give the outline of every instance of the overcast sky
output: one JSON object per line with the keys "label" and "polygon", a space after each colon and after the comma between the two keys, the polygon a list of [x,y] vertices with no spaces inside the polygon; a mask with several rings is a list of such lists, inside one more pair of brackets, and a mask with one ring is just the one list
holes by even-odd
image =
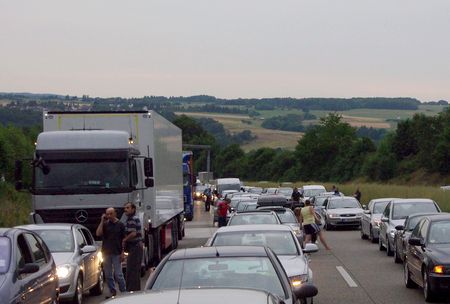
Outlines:
{"label": "overcast sky", "polygon": [[186,96],[205,94],[224,98],[301,97],[354,97],[359,96],[414,97],[424,101],[444,99],[450,101],[450,0],[312,0],[308,1],[298,0],[184,0],[140,1],[106,0],[46,1],[0,0],[0,92],[20,92],[53,93],[74,95],[140,97],[145,95]]}

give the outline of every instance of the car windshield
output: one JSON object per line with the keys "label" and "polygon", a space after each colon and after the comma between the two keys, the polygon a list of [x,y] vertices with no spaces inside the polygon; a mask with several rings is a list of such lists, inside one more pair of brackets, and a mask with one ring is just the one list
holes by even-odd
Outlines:
{"label": "car windshield", "polygon": [[[39,167],[35,169],[35,191],[40,194],[66,193],[75,193],[79,194],[86,193],[109,193],[112,191],[126,191],[130,188],[129,167],[128,161],[86,161],[62,162],[57,162],[51,161],[47,162],[50,171],[46,176]],[[67,174],[68,171],[72,174]]]}
{"label": "car windshield", "polygon": [[288,195],[291,196],[293,191],[293,189],[291,188],[279,188],[277,192],[278,193],[280,193],[284,195]]}
{"label": "car windshield", "polygon": [[73,252],[74,248],[74,244],[73,237],[71,230],[38,230],[34,232],[36,232],[44,241],[51,252]]}
{"label": "car windshield", "polygon": [[340,199],[336,200],[331,200],[328,205],[328,209],[348,208],[360,208],[360,205],[356,199]]}
{"label": "car windshield", "polygon": [[252,193],[261,194],[263,190],[263,189],[259,187],[254,187],[256,188],[251,188],[247,191],[250,193]]}
{"label": "car windshield", "polygon": [[296,223],[298,222],[295,216],[292,211],[286,210],[284,211],[277,212],[277,214],[280,219],[281,223]]}
{"label": "car windshield", "polygon": [[238,225],[262,224],[276,224],[278,223],[274,215],[269,213],[266,214],[263,213],[259,214],[239,214],[234,216],[230,219],[229,226]]}
{"label": "car windshield", "polygon": [[4,274],[4,273],[8,272],[9,266],[10,265],[11,249],[10,241],[8,238],[4,237],[0,237],[0,274]]}
{"label": "car windshield", "polygon": [[237,206],[237,211],[240,212],[241,212],[248,209],[245,208],[249,208],[246,206],[253,205],[254,205],[256,210],[256,208],[257,204],[253,201],[240,201],[238,205]]}
{"label": "car windshield", "polygon": [[268,246],[278,255],[298,255],[299,253],[291,232],[286,231],[238,231],[234,232],[228,232],[218,233],[214,239],[212,245],[215,246]]}
{"label": "car windshield", "polygon": [[418,223],[423,217],[424,216],[416,216],[411,218],[410,219],[409,217],[407,226],[405,230],[409,231],[413,231],[416,226]]}
{"label": "car windshield", "polygon": [[428,239],[429,239],[429,243],[436,244],[450,244],[450,221],[446,220],[447,221],[440,221],[432,223],[431,226]]}
{"label": "car windshield", "polygon": [[378,202],[374,204],[373,213],[374,214],[382,214],[385,208],[389,202],[390,201],[381,201],[383,202]]}
{"label": "car windshield", "polygon": [[326,190],[324,189],[306,189],[305,191],[304,189],[303,195],[306,197],[310,197],[320,195],[322,193],[326,192]]}
{"label": "car windshield", "polygon": [[284,299],[286,296],[279,278],[269,258],[265,257],[209,257],[207,258],[201,258],[178,260],[168,260],[161,271],[158,275],[155,282],[151,288],[153,290],[200,288],[246,288],[267,291]]}
{"label": "car windshield", "polygon": [[277,189],[278,188],[268,188],[265,193],[268,194],[275,194]]}
{"label": "car windshield", "polygon": [[405,203],[393,204],[393,214],[392,218],[393,220],[404,219],[409,215],[415,213],[425,213],[434,212],[438,211],[434,203],[416,202],[412,202],[408,203]]}

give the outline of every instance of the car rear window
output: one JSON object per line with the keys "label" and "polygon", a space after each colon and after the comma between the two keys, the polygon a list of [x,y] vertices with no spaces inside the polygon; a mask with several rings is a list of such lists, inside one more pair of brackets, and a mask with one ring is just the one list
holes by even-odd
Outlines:
{"label": "car rear window", "polygon": [[8,271],[10,262],[11,254],[11,246],[10,241],[8,238],[4,237],[0,237],[0,274],[6,273]]}
{"label": "car rear window", "polygon": [[410,203],[405,203],[393,204],[393,213],[392,219],[395,220],[404,219],[411,214],[416,213],[421,213],[438,212],[439,210],[437,209],[435,204],[431,202],[430,203],[422,202],[412,202]]}
{"label": "car rear window", "polygon": [[375,203],[374,207],[373,214],[382,214],[385,208],[389,202],[390,201],[382,201],[384,202],[379,202]]}
{"label": "car rear window", "polygon": [[237,215],[233,216],[229,224],[228,223],[229,226],[236,225],[241,225],[262,224],[278,224],[277,220],[273,214],[247,214],[243,215]]}

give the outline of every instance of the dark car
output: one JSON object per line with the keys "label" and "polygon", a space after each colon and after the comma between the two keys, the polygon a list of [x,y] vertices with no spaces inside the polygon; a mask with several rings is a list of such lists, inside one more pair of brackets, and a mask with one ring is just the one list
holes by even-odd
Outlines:
{"label": "dark car", "polygon": [[[173,289],[180,290],[219,288],[237,288],[264,291],[282,300],[285,304],[296,303],[301,298],[305,297],[299,286],[295,287],[291,284],[279,260],[270,248],[258,246],[218,246],[216,247],[209,247],[181,249],[172,252],[166,256],[149,278],[146,284],[145,290],[169,290]],[[214,303],[214,297],[210,300]]]}
{"label": "dark car", "polygon": [[301,225],[298,221],[294,213],[291,209],[282,207],[274,206],[268,206],[264,207],[259,207],[256,209],[261,210],[271,210],[275,212],[278,216],[279,217],[282,224],[285,225],[289,226],[293,231],[302,246],[303,244],[304,237],[303,235],[303,231]]}
{"label": "dark car", "polygon": [[430,215],[437,214],[435,213],[415,213],[417,214],[412,214],[408,216],[405,220],[405,225],[399,225],[395,227],[396,231],[394,237],[394,259],[395,263],[400,263],[404,262],[405,253],[409,238],[412,232],[419,221],[424,217]]}
{"label": "dark car", "polygon": [[230,218],[227,225],[229,226],[238,225],[242,225],[265,224],[281,224],[281,220],[276,213],[270,210],[261,210],[255,209],[257,210],[246,211],[238,213],[234,213]]}
{"label": "dark car", "polygon": [[21,229],[13,228],[0,228],[0,303],[58,303],[59,299],[59,295],[58,278],[55,263],[50,252],[42,239],[35,233]]}
{"label": "dark car", "polygon": [[258,206],[274,206],[291,207],[292,203],[292,202],[287,200],[285,196],[281,195],[260,195],[262,196],[258,197],[257,202]]}
{"label": "dark car", "polygon": [[439,295],[448,295],[450,290],[450,214],[440,214],[436,215],[430,215],[421,219],[412,232],[407,244],[404,267],[404,278],[406,287],[411,288],[418,286],[422,286],[424,295],[426,301],[432,301]]}

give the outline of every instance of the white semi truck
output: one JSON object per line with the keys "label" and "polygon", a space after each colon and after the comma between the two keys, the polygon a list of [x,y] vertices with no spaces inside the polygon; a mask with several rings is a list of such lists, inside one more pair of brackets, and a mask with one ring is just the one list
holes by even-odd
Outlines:
{"label": "white semi truck", "polygon": [[[118,212],[118,218],[124,217],[123,205],[127,202],[133,202],[137,207],[137,213],[142,223],[142,234],[145,245],[143,264],[147,266],[153,265],[160,261],[163,252],[176,247],[184,234],[182,150],[182,137],[180,129],[153,111],[133,111],[131,112],[43,112],[43,131],[37,138],[35,155],[33,161],[33,181],[31,187],[33,210],[30,217],[32,223],[53,223],[58,222],[79,223],[87,227],[94,233],[102,215],[107,207],[114,207]],[[21,163],[16,166],[16,188],[21,189]]]}

